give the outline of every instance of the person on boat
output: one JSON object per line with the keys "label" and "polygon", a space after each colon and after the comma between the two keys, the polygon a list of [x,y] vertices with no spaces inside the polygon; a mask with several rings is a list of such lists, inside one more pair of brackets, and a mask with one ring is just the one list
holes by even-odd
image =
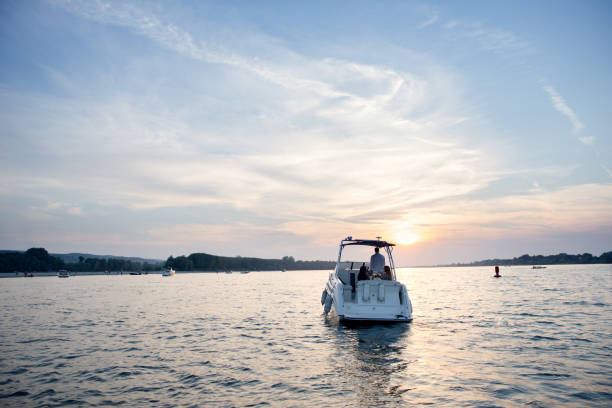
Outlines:
{"label": "person on boat", "polygon": [[358,277],[358,281],[363,280],[369,280],[369,276],[367,272],[367,268],[365,265],[365,261],[360,268],[359,271]]}
{"label": "person on boat", "polygon": [[372,274],[376,274],[377,273],[381,275],[382,275],[384,271],[385,261],[385,257],[381,254],[379,252],[380,248],[379,247],[375,247],[375,253],[371,256],[370,261],[370,269]]}
{"label": "person on boat", "polygon": [[384,267],[384,272],[383,279],[386,280],[392,280],[392,278],[390,266],[386,265]]}

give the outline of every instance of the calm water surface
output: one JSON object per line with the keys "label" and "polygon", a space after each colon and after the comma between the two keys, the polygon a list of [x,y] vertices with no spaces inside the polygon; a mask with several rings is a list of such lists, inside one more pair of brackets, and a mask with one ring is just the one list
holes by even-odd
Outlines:
{"label": "calm water surface", "polygon": [[411,324],[346,327],[322,315],[320,296],[328,271],[235,274],[181,274],[167,279],[160,276],[80,276],[63,279],[49,277],[0,279],[0,406],[110,405],[145,406],[395,406],[429,404],[440,406],[612,406],[612,265],[591,266],[556,266],[537,271],[526,267],[502,268],[503,279],[491,278],[492,268],[437,268],[400,270],[398,277],[408,284],[416,318]]}

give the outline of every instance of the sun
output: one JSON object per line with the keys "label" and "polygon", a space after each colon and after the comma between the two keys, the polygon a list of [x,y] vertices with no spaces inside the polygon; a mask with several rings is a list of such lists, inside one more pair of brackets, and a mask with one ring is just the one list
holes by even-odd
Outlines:
{"label": "sun", "polygon": [[400,224],[394,228],[394,236],[397,243],[401,245],[410,245],[420,241],[421,237],[414,230],[411,225],[405,224]]}

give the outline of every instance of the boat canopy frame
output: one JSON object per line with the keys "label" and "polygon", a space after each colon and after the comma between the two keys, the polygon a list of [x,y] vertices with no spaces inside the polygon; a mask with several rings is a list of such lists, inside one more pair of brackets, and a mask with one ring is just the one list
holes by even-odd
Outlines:
{"label": "boat canopy frame", "polygon": [[394,245],[396,244],[382,240],[378,236],[376,240],[368,239],[353,239],[351,235],[346,238],[340,241],[340,245],[337,263],[339,266],[341,262],[342,253],[345,246],[351,246],[355,245],[362,246],[369,246],[381,248],[384,248],[387,254],[387,257],[391,271],[393,281],[397,281],[394,262],[392,254]]}

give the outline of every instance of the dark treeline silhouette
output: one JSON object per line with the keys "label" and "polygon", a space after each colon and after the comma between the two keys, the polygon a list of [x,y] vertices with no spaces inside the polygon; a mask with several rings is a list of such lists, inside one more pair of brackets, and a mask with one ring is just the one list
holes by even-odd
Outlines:
{"label": "dark treeline silhouette", "polygon": [[24,252],[10,252],[0,253],[0,272],[12,272],[16,271],[25,272],[39,272],[62,269],[64,265],[63,261],[50,255],[44,248],[31,248]]}
{"label": "dark treeline silhouette", "polygon": [[72,263],[66,263],[59,258],[51,255],[43,248],[31,248],[24,252],[6,252],[0,253],[0,272],[36,272],[57,271],[61,269],[65,269],[70,271],[83,272],[126,271],[153,271],[158,270],[162,267],[162,263],[154,264],[132,261],[132,260],[108,258],[89,258],[79,257],[78,262]]}
{"label": "dark treeline silhouette", "polygon": [[139,262],[125,259],[105,258],[87,258],[79,257],[79,263],[66,263],[64,268],[70,271],[89,272],[116,271],[134,271],[138,272],[145,271],[156,271],[162,269],[162,263],[154,264],[146,262]]}
{"label": "dark treeline silhouette", "polygon": [[82,256],[78,256],[78,262],[65,262],[61,259],[51,255],[43,248],[31,248],[24,252],[14,251],[0,252],[0,272],[40,272],[57,271],[63,269],[75,272],[110,272],[117,271],[138,272],[155,271],[160,269],[164,266],[173,268],[179,271],[214,271],[237,270],[283,270],[333,269],[336,263],[327,261],[296,261],[292,256],[286,256],[281,259],[268,259],[241,257],[223,257],[200,253],[195,253],[188,256],[171,257],[164,263],[154,263],[140,262],[128,259],[106,258],[86,258]]}
{"label": "dark treeline silhouette", "polygon": [[[326,261],[297,261],[291,256],[286,256],[281,259],[268,259],[244,257],[224,257],[201,253],[194,253],[187,256],[169,257],[165,263],[156,263],[140,262],[128,259],[104,258],[89,258],[79,257],[78,262],[67,263],[58,258],[51,255],[43,248],[31,248],[24,252],[14,251],[0,252],[0,272],[36,272],[57,271],[61,269],[77,272],[134,271],[139,272],[156,271],[163,267],[172,267],[179,271],[215,271],[238,270],[250,271],[257,270],[321,270],[334,268],[336,262]],[[490,259],[468,263],[457,263],[450,266],[536,265],[575,264],[612,264],[612,251],[608,251],[598,257],[588,253],[573,255],[563,253],[555,255],[524,255],[510,259]]]}
{"label": "dark treeline silhouette", "polygon": [[490,259],[478,261],[470,263],[458,263],[450,265],[452,266],[476,266],[515,265],[545,265],[568,264],[612,264],[612,251],[608,251],[598,257],[588,253],[573,255],[562,253],[555,255],[534,255],[532,256],[527,254],[510,259]]}
{"label": "dark treeline silhouette", "polygon": [[171,267],[179,271],[212,271],[241,270],[245,271],[252,270],[302,270],[333,269],[336,262],[324,261],[304,261],[296,260],[291,256],[286,256],[281,259],[267,259],[244,257],[226,257],[218,256],[202,253],[194,253],[187,256],[169,257],[164,266]]}

